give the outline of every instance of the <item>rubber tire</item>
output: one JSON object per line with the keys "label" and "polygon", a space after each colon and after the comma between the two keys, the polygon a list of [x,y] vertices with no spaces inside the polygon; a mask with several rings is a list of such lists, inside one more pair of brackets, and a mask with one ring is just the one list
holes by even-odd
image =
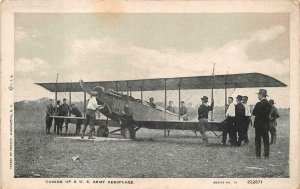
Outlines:
{"label": "rubber tire", "polygon": [[103,125],[101,127],[100,125],[98,129],[97,130],[97,137],[108,137],[109,133],[109,131],[107,127]]}

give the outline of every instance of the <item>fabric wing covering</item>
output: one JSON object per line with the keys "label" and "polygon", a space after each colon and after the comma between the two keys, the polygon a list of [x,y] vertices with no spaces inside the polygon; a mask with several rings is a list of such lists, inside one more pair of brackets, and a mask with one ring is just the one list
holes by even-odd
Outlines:
{"label": "fabric wing covering", "polygon": [[[257,73],[244,73],[242,74],[230,74],[226,75],[204,76],[182,77],[166,78],[148,79],[113,81],[103,81],[85,82],[91,89],[97,86],[101,86],[107,89],[112,89],[118,91],[125,91],[129,90],[134,91],[151,91],[164,90],[166,85],[166,90],[175,90],[180,89],[184,90],[195,89],[209,89],[213,88],[215,89],[234,88],[248,88],[271,87],[284,87],[287,85],[272,77],[263,74]],[[52,92],[64,92],[68,91],[73,92],[81,92],[83,91],[79,83],[79,82],[62,82],[58,83],[34,83],[39,85]]]}

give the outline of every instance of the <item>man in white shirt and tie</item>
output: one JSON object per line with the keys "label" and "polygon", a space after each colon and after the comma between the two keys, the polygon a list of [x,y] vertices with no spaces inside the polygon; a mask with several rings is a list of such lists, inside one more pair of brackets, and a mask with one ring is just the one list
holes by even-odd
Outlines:
{"label": "man in white shirt and tie", "polygon": [[88,124],[90,126],[90,130],[88,139],[94,139],[94,137],[92,135],[94,128],[94,124],[96,117],[96,111],[97,109],[101,109],[104,107],[100,105],[99,106],[96,99],[97,93],[96,91],[92,91],[91,95],[91,99],[90,97],[87,107],[86,119],[85,123],[81,137],[82,138],[84,138],[84,135]]}
{"label": "man in white shirt and tie", "polygon": [[228,108],[227,108],[225,116],[226,116],[226,123],[223,128],[222,142],[221,144],[222,146],[226,146],[227,134],[229,134],[230,141],[232,146],[236,145],[237,136],[236,135],[236,129],[234,128],[235,114],[235,106],[233,103],[233,99],[232,97],[228,97]]}

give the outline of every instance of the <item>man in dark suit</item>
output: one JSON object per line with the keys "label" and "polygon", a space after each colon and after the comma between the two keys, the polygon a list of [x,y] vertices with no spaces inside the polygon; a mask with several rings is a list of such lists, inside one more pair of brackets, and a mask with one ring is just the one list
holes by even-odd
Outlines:
{"label": "man in dark suit", "polygon": [[264,154],[265,158],[269,158],[269,137],[268,133],[270,129],[270,120],[269,116],[272,108],[270,104],[266,98],[267,96],[267,91],[264,89],[260,89],[258,93],[257,92],[259,101],[255,106],[253,110],[253,114],[255,117],[254,123],[255,133],[255,145],[256,157],[260,158],[261,156],[261,139],[263,139],[264,147]]}
{"label": "man in dark suit", "polygon": [[238,133],[238,137],[237,146],[241,146],[241,143],[244,139],[245,141],[245,135],[246,131],[245,124],[246,119],[245,114],[245,108],[241,101],[242,101],[242,96],[240,95],[239,94],[236,98],[237,105],[236,103],[235,108],[235,128],[236,128]]}
{"label": "man in dark suit", "polygon": [[49,104],[47,105],[46,114],[46,134],[50,134],[50,129],[52,125],[53,118],[49,116],[53,116],[54,114],[54,108],[52,99],[49,99]]}

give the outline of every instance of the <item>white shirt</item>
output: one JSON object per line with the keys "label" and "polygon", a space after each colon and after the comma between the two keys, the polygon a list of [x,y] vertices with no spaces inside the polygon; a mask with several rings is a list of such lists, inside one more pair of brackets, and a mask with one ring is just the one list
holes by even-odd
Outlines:
{"label": "white shirt", "polygon": [[87,109],[94,110],[96,110],[98,106],[97,102],[96,97],[92,96],[89,101],[87,107]]}
{"label": "white shirt", "polygon": [[235,117],[235,106],[232,102],[230,105],[229,103],[229,106],[226,112],[226,116],[231,117]]}
{"label": "white shirt", "polygon": [[251,111],[250,106],[246,103],[244,104],[243,104],[245,108],[245,116],[250,117],[251,117]]}

